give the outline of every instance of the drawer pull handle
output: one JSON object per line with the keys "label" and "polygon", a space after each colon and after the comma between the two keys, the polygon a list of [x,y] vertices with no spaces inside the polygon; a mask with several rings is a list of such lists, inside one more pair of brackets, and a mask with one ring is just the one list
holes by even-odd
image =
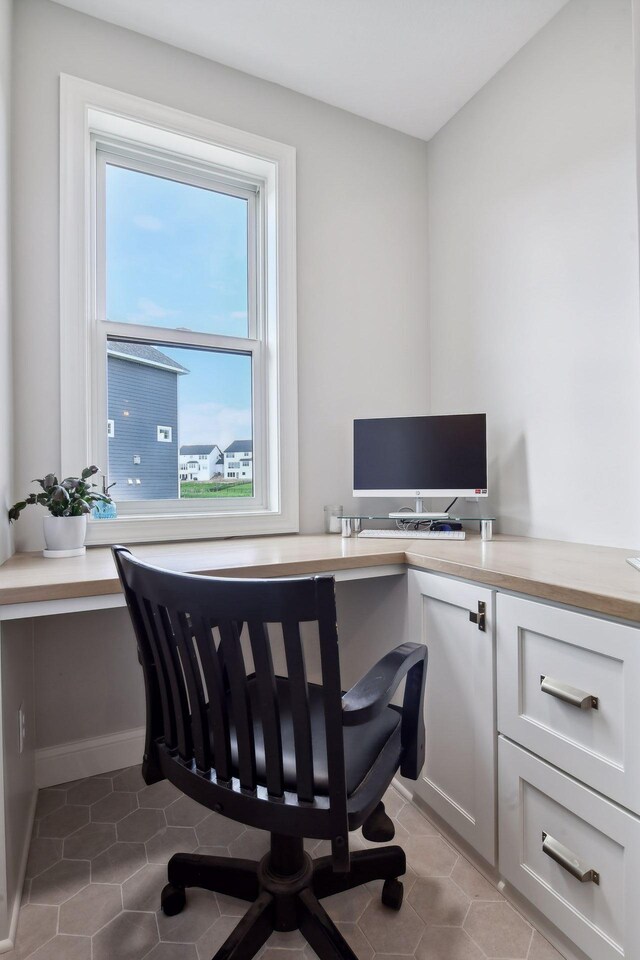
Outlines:
{"label": "drawer pull handle", "polygon": [[578,880],[582,883],[591,882],[599,886],[600,881],[600,877],[598,872],[592,869],[584,869],[579,859],[572,851],[557,840],[546,833],[542,831],[542,851]]}
{"label": "drawer pull handle", "polygon": [[598,697],[594,696],[560,681],[547,676],[541,675],[540,680],[541,691],[554,697],[568,704],[579,708],[583,710],[598,709],[599,705]]}

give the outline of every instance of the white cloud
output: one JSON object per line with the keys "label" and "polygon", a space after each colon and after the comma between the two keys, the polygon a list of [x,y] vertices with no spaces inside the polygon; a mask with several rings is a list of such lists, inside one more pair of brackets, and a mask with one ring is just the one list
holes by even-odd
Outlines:
{"label": "white cloud", "polygon": [[140,214],[133,217],[133,224],[140,229],[148,231],[159,231],[163,229],[163,223],[159,218],[152,215],[144,214]]}
{"label": "white cloud", "polygon": [[179,444],[197,444],[216,443],[222,450],[236,439],[245,439],[251,436],[251,410],[231,407],[216,403],[211,402],[199,404],[182,404],[179,414]]}
{"label": "white cloud", "polygon": [[147,298],[140,298],[137,302],[137,306],[144,315],[148,317],[157,319],[176,315],[177,311],[167,309]]}

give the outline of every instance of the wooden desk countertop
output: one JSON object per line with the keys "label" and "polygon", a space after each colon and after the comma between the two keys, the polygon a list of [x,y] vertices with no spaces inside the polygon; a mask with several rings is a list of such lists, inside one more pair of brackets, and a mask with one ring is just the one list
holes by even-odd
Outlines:
{"label": "wooden desk countertop", "polygon": [[[583,608],[598,613],[640,622],[640,573],[625,562],[631,550],[499,535],[488,543],[471,534],[465,541],[365,540],[323,534],[319,535],[290,535],[135,546],[135,554],[149,562],[172,569],[210,575],[256,576],[283,576],[396,564],[406,564],[429,571],[454,575],[491,586]],[[0,605],[115,594],[121,591],[109,549],[105,547],[89,548],[85,557],[47,561],[38,553],[19,553],[0,566]]]}

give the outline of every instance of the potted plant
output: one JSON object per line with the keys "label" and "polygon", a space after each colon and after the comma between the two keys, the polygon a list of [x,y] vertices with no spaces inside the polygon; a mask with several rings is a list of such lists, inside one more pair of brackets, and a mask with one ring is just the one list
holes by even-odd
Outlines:
{"label": "potted plant", "polygon": [[10,522],[16,521],[24,508],[29,505],[38,504],[47,508],[49,515],[43,518],[43,525],[46,548],[43,552],[44,557],[53,558],[83,555],[86,549],[84,545],[87,519],[95,503],[111,503],[111,498],[106,494],[100,492],[90,478],[99,472],[98,467],[93,465],[83,469],[80,477],[68,477],[61,481],[53,474],[47,474],[44,478],[33,480],[42,487],[42,492],[32,493],[24,500],[17,502],[8,512]]}

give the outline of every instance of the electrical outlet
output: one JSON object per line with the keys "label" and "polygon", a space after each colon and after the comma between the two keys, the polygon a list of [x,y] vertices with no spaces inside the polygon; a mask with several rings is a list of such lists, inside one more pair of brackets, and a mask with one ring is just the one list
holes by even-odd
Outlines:
{"label": "electrical outlet", "polygon": [[18,711],[18,742],[19,754],[23,753],[26,736],[26,715],[25,713],[24,704],[21,704]]}

